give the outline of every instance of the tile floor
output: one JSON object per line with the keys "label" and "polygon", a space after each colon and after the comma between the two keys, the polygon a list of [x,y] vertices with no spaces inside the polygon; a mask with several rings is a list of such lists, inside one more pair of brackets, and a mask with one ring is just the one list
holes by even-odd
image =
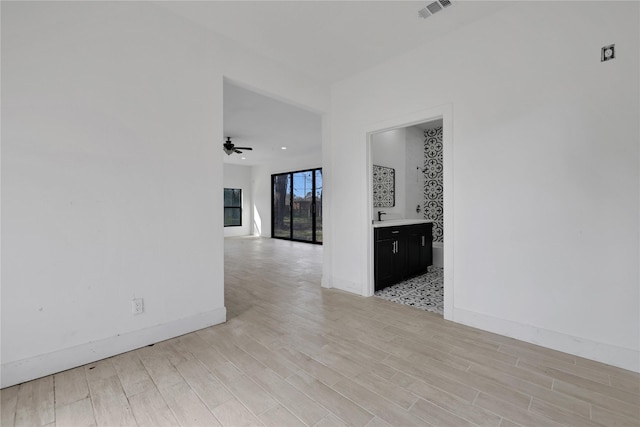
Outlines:
{"label": "tile floor", "polygon": [[444,320],[442,316],[376,298],[367,298],[334,289],[321,288],[323,246],[263,238],[226,238],[225,243],[225,299],[227,322],[96,362],[0,390],[0,426],[44,426],[53,427],[104,426],[159,427],[163,426],[362,427],[444,427],[481,426],[504,427],[583,427],[640,426],[640,374]]}
{"label": "tile floor", "polygon": [[430,266],[427,273],[423,275],[414,277],[394,285],[375,292],[375,296],[398,303],[411,306],[434,313],[443,314],[443,282],[444,276],[442,268]]}

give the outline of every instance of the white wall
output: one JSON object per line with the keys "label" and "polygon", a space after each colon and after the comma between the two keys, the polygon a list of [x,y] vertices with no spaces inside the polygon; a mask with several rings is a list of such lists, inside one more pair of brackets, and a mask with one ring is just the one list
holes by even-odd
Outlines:
{"label": "white wall", "polygon": [[252,171],[250,166],[241,166],[229,164],[224,164],[223,169],[223,178],[224,188],[233,188],[242,190],[242,226],[236,227],[224,227],[224,237],[241,236],[252,235],[253,214],[252,216],[253,209],[252,180]]}
{"label": "white wall", "polygon": [[[367,294],[369,265],[367,214],[367,129],[376,129],[376,124],[447,104],[453,108],[451,135],[453,175],[452,197],[453,227],[446,232],[452,256],[444,261],[452,266],[452,320],[630,369],[640,371],[639,188],[639,6],[638,2],[571,2],[517,3],[421,48],[333,86],[331,140],[325,143],[333,213],[349,212],[324,230],[331,245],[324,250],[332,269],[324,280],[336,287]],[[600,47],[616,43],[617,59],[601,64]]]}
{"label": "white wall", "polygon": [[[377,211],[386,212],[382,217],[383,221],[391,219],[420,219],[424,218],[423,208],[424,200],[423,190],[424,186],[424,175],[422,171],[424,167],[424,145],[423,130],[418,126],[410,126],[371,134],[371,148],[372,164],[393,168],[395,172],[395,207],[373,208],[374,219],[377,219]],[[420,205],[420,212],[416,212],[416,206]]]}
{"label": "white wall", "polygon": [[[424,140],[423,131],[419,126],[406,127],[406,145],[405,192],[405,218],[414,219],[424,219],[424,186],[425,180],[423,171],[424,169]],[[420,212],[416,212],[416,206],[420,206]]]}
{"label": "white wall", "polygon": [[[2,353],[2,387],[42,376],[224,321],[222,194],[223,183],[222,152],[214,141],[222,141],[222,81],[225,76],[317,110],[327,108],[325,90],[307,78],[294,74],[149,3],[127,2],[2,2]],[[130,299],[144,297],[145,314],[132,316]]]}
{"label": "white wall", "polygon": [[[420,126],[409,126],[371,134],[371,152],[372,164],[393,168],[395,172],[395,207],[373,208],[374,219],[377,219],[377,212],[381,211],[387,214],[382,216],[383,220],[396,219],[424,219],[424,142],[423,131]],[[420,212],[416,212],[416,207],[420,205]]]}
{"label": "white wall", "polygon": [[372,135],[371,140],[372,163],[375,165],[393,168],[395,172],[395,205],[392,207],[374,208],[374,219],[377,219],[377,212],[381,211],[387,214],[382,216],[382,220],[398,219],[402,219],[406,218],[406,129],[402,128],[378,133]]}

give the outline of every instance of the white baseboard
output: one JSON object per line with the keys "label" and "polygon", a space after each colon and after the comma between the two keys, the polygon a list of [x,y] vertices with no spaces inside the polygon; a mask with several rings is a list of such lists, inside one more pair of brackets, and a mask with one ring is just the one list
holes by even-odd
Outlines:
{"label": "white baseboard", "polygon": [[502,335],[588,359],[640,373],[640,351],[632,349],[615,346],[536,327],[456,308],[454,312],[453,321],[462,324]]}
{"label": "white baseboard", "polygon": [[21,360],[3,363],[0,372],[0,388],[3,388],[67,370],[152,344],[221,323],[226,322],[226,307],[218,309],[181,319],[168,323],[126,333],[100,340]]}
{"label": "white baseboard", "polygon": [[432,242],[432,265],[436,267],[443,268],[444,266],[444,248],[442,242]]}
{"label": "white baseboard", "polygon": [[359,295],[363,295],[363,291],[362,284],[334,277],[333,275],[331,282],[333,288],[345,291]]}
{"label": "white baseboard", "polygon": [[332,288],[333,286],[329,277],[323,274],[322,278],[321,279],[321,287],[326,288]]}

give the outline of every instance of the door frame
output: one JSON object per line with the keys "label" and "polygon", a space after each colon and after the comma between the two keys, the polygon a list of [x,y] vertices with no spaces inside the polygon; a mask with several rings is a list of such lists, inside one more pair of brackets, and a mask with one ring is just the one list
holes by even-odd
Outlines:
{"label": "door frame", "polygon": [[442,119],[443,129],[443,223],[446,239],[443,239],[444,253],[443,267],[444,275],[444,319],[453,320],[454,314],[454,258],[453,189],[454,172],[453,167],[453,104],[443,105],[371,124],[365,127],[364,132],[366,142],[367,168],[367,201],[366,212],[367,218],[365,234],[367,245],[367,262],[363,275],[366,279],[363,295],[370,296],[374,294],[374,242],[372,226],[374,220],[373,197],[373,167],[371,138],[374,134],[396,129],[404,128],[431,121]]}

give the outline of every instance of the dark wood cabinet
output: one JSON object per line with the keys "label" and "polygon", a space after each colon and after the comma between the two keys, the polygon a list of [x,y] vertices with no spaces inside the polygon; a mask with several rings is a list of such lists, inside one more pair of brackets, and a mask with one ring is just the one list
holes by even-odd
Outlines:
{"label": "dark wood cabinet", "polygon": [[399,282],[412,276],[425,273],[432,262],[432,223],[426,223],[374,228],[374,238],[375,242],[374,253],[374,282],[376,291]]}
{"label": "dark wood cabinet", "polygon": [[432,263],[432,223],[425,224],[406,226],[406,246],[407,250],[406,263],[406,276],[412,276],[419,274],[423,274]]}
{"label": "dark wood cabinet", "polygon": [[376,243],[377,258],[376,259],[375,284],[376,284],[375,289],[377,290],[394,282],[399,271],[397,259],[398,258],[395,253],[396,240],[384,239],[386,240],[381,240]]}

